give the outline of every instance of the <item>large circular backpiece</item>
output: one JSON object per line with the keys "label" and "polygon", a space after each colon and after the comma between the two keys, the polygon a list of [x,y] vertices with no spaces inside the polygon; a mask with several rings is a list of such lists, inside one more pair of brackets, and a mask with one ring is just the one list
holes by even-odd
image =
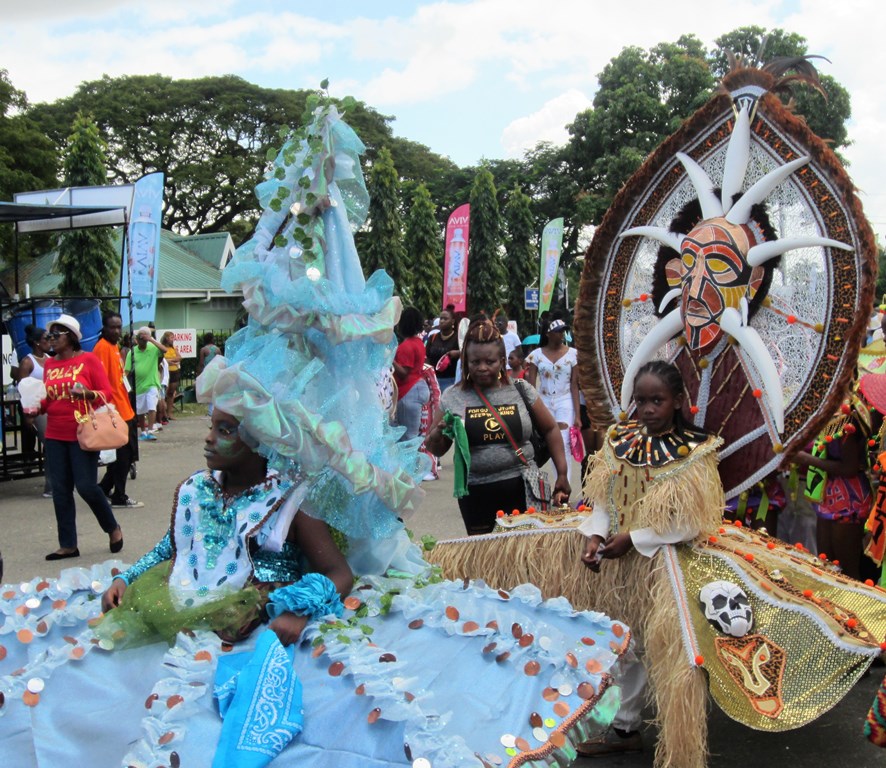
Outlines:
{"label": "large circular backpiece", "polygon": [[[687,392],[685,417],[724,439],[719,468],[728,499],[769,475],[816,434],[838,407],[851,380],[872,305],[876,272],[876,245],[840,159],[768,90],[776,83],[774,76],[759,70],[741,70],[724,80],[724,91],[713,98],[648,158],[617,196],[598,229],[586,256],[575,320],[582,388],[596,423],[603,425],[628,414],[632,363],[653,357],[672,361],[681,369]],[[754,266],[745,263],[744,285],[732,285],[737,281],[719,242],[688,242],[689,229],[704,221],[708,239],[726,230],[708,215],[685,227],[685,212],[708,194],[720,196],[720,188],[753,198],[752,185],[781,175],[785,177],[768,192],[744,229],[759,243],[804,243],[829,240],[838,245],[800,245]],[[703,344],[691,330],[699,304],[693,297],[700,297],[716,321],[707,323]],[[786,166],[807,157],[809,161],[791,172]],[[746,133],[732,142],[740,148],[728,151],[735,130]],[[702,271],[696,266],[699,253],[709,262]],[[647,235],[622,235],[640,226]],[[727,212],[734,196],[723,193]],[[673,251],[661,243],[675,237]],[[696,165],[704,173],[689,174]]]}

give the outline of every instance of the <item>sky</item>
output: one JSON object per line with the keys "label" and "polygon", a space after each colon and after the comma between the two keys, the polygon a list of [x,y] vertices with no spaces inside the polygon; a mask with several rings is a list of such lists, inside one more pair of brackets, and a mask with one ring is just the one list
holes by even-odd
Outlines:
{"label": "sky", "polygon": [[0,0],[0,66],[33,103],[70,96],[79,83],[104,76],[158,73],[179,79],[234,73],[264,87],[315,88],[328,77],[332,96],[351,95],[394,117],[393,133],[420,143],[464,166],[486,158],[513,158],[540,141],[566,142],[565,125],[591,104],[602,68],[627,45],[647,48],[692,32],[710,48],[715,38],[740,26],[756,25],[799,33],[808,40],[808,51],[829,58],[816,65],[848,89],[854,109],[848,132],[853,145],[844,151],[866,213],[881,243],[886,242],[886,154],[879,145],[886,139],[886,90],[875,60],[886,24],[886,4],[871,0],[733,0],[721,6],[696,0],[601,2],[597,0],[468,0],[441,2],[410,0],[332,0],[316,3],[277,0],[51,0]]}

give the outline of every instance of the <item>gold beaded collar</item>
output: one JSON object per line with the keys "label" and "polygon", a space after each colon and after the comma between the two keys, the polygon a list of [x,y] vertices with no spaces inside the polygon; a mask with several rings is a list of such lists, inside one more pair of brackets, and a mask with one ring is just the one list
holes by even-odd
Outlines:
{"label": "gold beaded collar", "polygon": [[608,437],[616,457],[634,466],[643,466],[660,467],[687,457],[692,451],[708,439],[708,434],[686,426],[678,432],[673,430],[661,435],[649,435],[635,420],[614,425],[610,430]]}

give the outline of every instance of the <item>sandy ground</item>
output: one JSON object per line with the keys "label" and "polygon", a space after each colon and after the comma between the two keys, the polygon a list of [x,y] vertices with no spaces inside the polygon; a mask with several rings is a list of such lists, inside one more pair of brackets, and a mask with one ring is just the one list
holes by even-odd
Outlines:
{"label": "sandy ground", "polygon": [[[886,751],[871,746],[861,735],[862,724],[884,670],[878,666],[830,713],[804,728],[779,734],[754,732],[729,720],[716,708],[710,715],[711,768],[784,768],[844,765],[863,768],[886,765]],[[56,576],[62,567],[87,566],[109,558],[108,541],[84,503],[78,499],[79,558],[53,563],[45,562],[44,556],[58,547],[52,501],[41,497],[43,478],[0,483],[0,542],[5,566],[3,582],[18,582],[38,576]],[[114,510],[124,531],[125,545],[120,557],[129,564],[155,545],[167,530],[174,488],[183,479],[203,466],[202,443],[208,424],[206,417],[192,416],[174,420],[153,443],[142,443],[137,479],[128,483],[128,494],[146,505],[138,510]],[[440,480],[422,484],[428,494],[418,512],[406,524],[418,536],[429,533],[439,539],[464,535],[464,530],[456,503],[452,497],[451,463],[448,457]],[[595,765],[616,768],[650,768],[656,731],[650,727],[644,732],[645,752],[594,760],[579,760],[576,765],[585,768]]]}

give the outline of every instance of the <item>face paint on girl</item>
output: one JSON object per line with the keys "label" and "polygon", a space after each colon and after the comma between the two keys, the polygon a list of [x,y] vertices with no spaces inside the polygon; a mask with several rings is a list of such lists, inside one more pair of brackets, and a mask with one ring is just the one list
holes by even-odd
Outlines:
{"label": "face paint on girl", "polygon": [[205,440],[204,456],[209,469],[223,471],[239,465],[245,458],[253,452],[239,436],[239,421],[229,414],[216,408],[212,415],[210,429]]}

